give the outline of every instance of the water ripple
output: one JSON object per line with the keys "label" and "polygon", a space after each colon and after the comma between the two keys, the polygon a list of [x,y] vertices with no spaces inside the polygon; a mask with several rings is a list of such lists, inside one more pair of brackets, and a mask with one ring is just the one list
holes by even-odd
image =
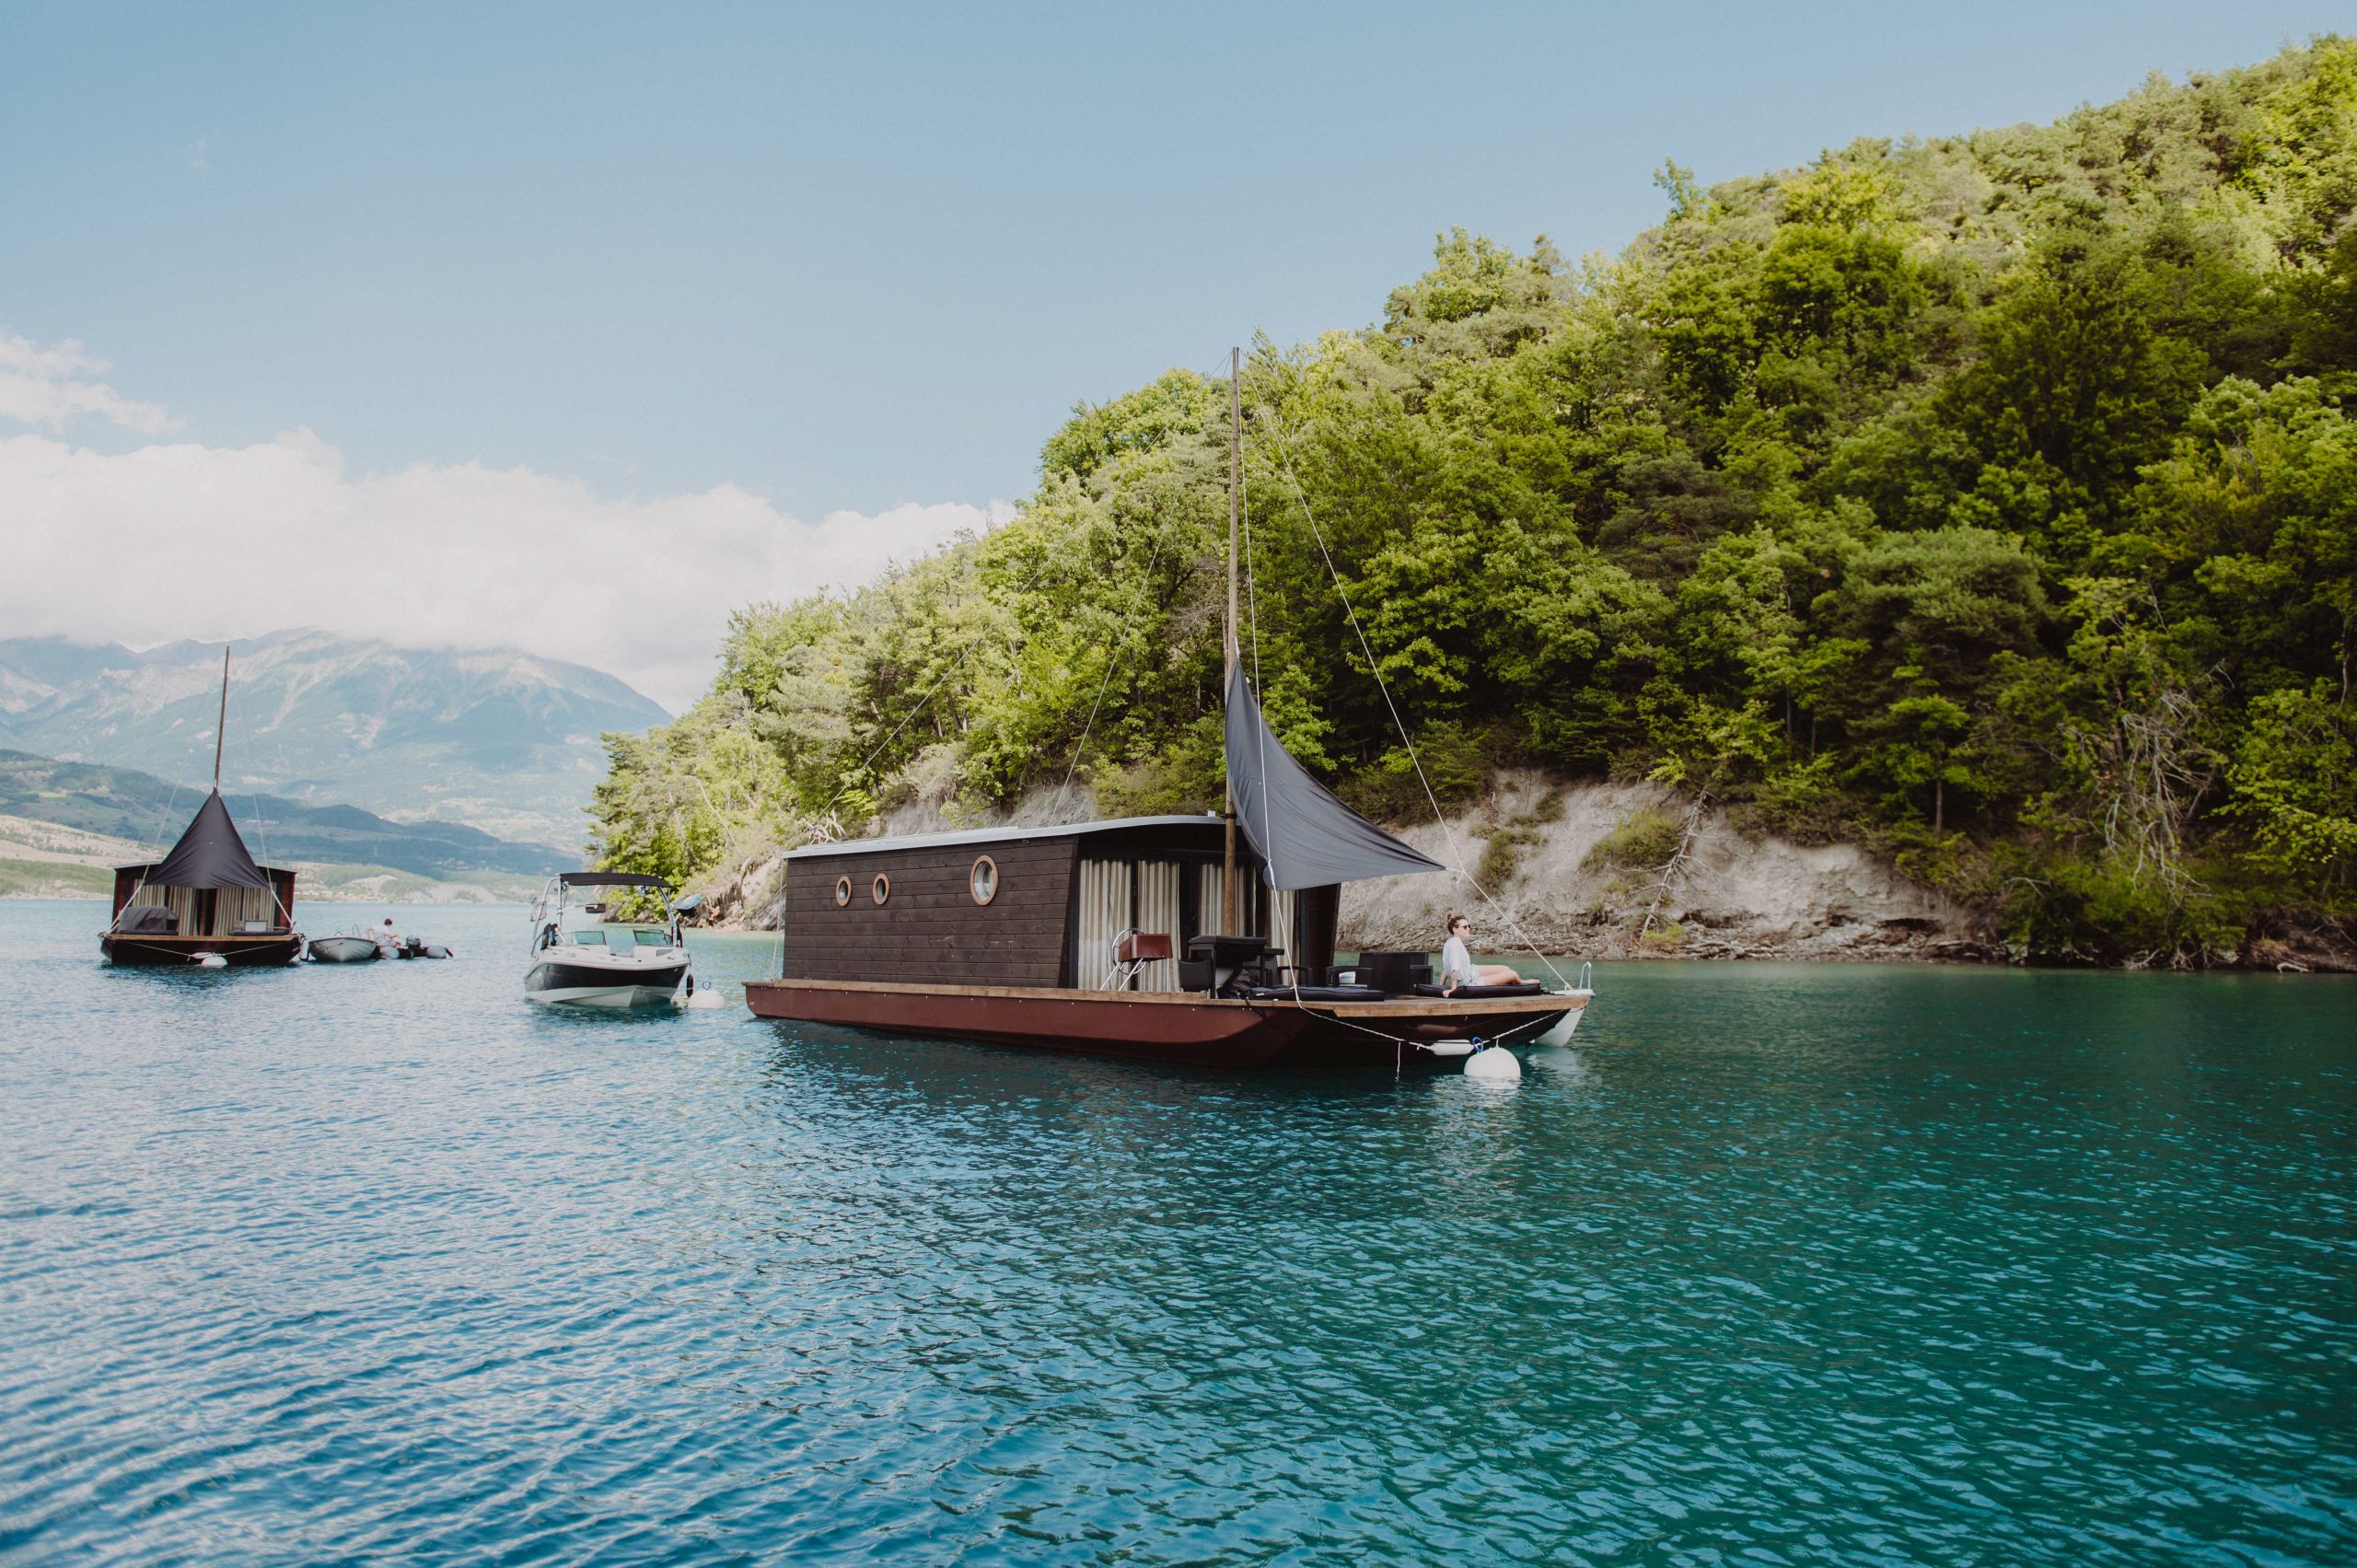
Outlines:
{"label": "water ripple", "polygon": [[[96,966],[81,907],[0,905],[0,994],[17,1026],[0,1050],[0,1556],[10,1562],[1210,1563],[2344,1563],[2357,1558],[2357,989],[2337,981],[1794,969],[1613,969],[1577,1051],[1541,1053],[1515,1092],[1456,1079],[1213,1078],[757,1023],[735,1009],[643,1022],[552,1017],[520,1003],[506,912],[435,912],[460,961],[268,974],[137,975]],[[702,956],[716,979],[764,972],[770,942],[715,939]]]}

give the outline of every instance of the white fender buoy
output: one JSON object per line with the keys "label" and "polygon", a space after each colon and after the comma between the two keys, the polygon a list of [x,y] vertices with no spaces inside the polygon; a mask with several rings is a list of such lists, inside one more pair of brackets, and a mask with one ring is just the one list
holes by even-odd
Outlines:
{"label": "white fender buoy", "polygon": [[1468,1077],[1498,1082],[1518,1081],[1522,1075],[1521,1064],[1513,1052],[1501,1046],[1491,1046],[1476,1052],[1468,1058],[1463,1072]]}
{"label": "white fender buoy", "polygon": [[1422,1043],[1421,1048],[1434,1056],[1446,1059],[1469,1057],[1478,1049],[1472,1040],[1462,1039],[1448,1039]]}
{"label": "white fender buoy", "polygon": [[699,990],[688,994],[684,1005],[692,1009],[717,1009],[726,1005],[725,997],[716,991],[707,990]]}
{"label": "white fender buoy", "polygon": [[227,967],[227,959],[220,954],[208,952],[201,952],[192,956],[192,960],[196,966],[208,969],[218,969]]}

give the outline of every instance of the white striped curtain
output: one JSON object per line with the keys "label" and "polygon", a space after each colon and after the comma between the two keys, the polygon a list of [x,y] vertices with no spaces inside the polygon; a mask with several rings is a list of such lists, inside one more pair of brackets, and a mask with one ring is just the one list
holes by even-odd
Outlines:
{"label": "white striped curtain", "polygon": [[1108,983],[1108,973],[1113,968],[1115,942],[1120,933],[1131,925],[1132,867],[1130,863],[1083,859],[1079,868],[1079,905],[1074,935],[1074,986],[1083,989],[1104,989]]}
{"label": "white striped curtain", "polygon": [[197,921],[203,891],[195,889],[141,886],[128,902],[132,905],[165,907],[179,918],[179,935],[195,936],[235,935],[242,922],[261,922],[274,927],[280,923],[274,897],[271,889],[219,889],[211,929],[201,929]]}
{"label": "white striped curtain", "polygon": [[1199,867],[1198,924],[1200,933],[1225,935],[1223,898],[1223,865],[1213,864]]}
{"label": "white striped curtain", "polygon": [[158,906],[169,910],[178,919],[178,934],[185,935],[208,935],[198,929],[196,919],[200,893],[199,889],[141,886],[128,901],[132,906]]}
{"label": "white striped curtain", "polygon": [[[1267,889],[1248,871],[1240,871],[1241,885],[1237,935],[1265,935],[1274,944],[1286,948],[1288,958],[1293,956],[1295,914],[1297,905],[1297,894]],[[1199,927],[1202,932],[1227,934],[1223,929],[1225,919],[1222,900],[1224,867],[1215,864],[1200,866],[1199,899]]]}
{"label": "white striped curtain", "polygon": [[[1166,935],[1171,939],[1174,954],[1179,951],[1182,867],[1177,864],[1148,862],[1138,867],[1137,927],[1142,933]],[[1178,988],[1175,961],[1156,961],[1142,966],[1137,989],[1152,992],[1175,992]]]}
{"label": "white striped curtain", "polygon": [[1267,891],[1270,913],[1268,935],[1271,942],[1285,951],[1280,962],[1288,965],[1298,964],[1299,956],[1295,917],[1297,894],[1292,891],[1271,889]]}
{"label": "white striped curtain", "polygon": [[261,923],[266,927],[276,927],[280,923],[274,895],[269,889],[233,889],[220,890],[216,905],[216,934],[234,934],[245,923]]}

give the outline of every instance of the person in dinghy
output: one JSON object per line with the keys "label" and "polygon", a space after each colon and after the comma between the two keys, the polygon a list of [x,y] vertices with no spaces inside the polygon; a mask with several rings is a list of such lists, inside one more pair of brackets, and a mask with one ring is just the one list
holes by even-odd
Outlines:
{"label": "person in dinghy", "polygon": [[1467,944],[1471,933],[1469,917],[1452,912],[1446,922],[1447,935],[1443,948],[1441,982],[1444,995],[1452,994],[1460,986],[1494,986],[1524,983],[1524,978],[1514,969],[1502,965],[1475,965]]}

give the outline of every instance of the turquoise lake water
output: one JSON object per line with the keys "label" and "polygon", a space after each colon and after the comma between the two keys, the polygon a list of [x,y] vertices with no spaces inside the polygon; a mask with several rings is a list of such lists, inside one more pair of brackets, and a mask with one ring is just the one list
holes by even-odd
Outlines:
{"label": "turquoise lake water", "polygon": [[[1768,966],[1609,966],[1573,1049],[1538,1051],[1518,1087],[1436,1076],[1216,1078],[755,1021],[736,1006],[640,1021],[540,1013],[522,1001],[520,912],[402,910],[403,923],[456,947],[455,961],[163,975],[99,966],[97,905],[0,903],[0,1562],[308,1562],[2338,1564],[2357,1562],[2357,986],[2342,980]],[[773,942],[718,936],[697,945],[707,983],[773,973]],[[317,932],[369,912],[309,910]]]}

